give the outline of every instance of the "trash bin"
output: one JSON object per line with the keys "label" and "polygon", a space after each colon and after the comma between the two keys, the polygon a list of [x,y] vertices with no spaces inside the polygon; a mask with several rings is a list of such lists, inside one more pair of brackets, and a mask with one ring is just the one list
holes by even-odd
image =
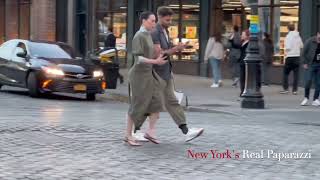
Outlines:
{"label": "trash bin", "polygon": [[101,67],[102,70],[104,74],[104,78],[106,82],[107,86],[107,89],[116,89],[117,85],[117,81],[119,74],[119,67],[118,52],[116,48],[106,48],[97,52],[90,58],[92,62],[100,67]]}
{"label": "trash bin", "polygon": [[104,74],[104,77],[107,84],[107,89],[116,89],[117,85],[117,81],[119,73],[119,65],[114,63],[101,63],[100,66],[101,67]]}

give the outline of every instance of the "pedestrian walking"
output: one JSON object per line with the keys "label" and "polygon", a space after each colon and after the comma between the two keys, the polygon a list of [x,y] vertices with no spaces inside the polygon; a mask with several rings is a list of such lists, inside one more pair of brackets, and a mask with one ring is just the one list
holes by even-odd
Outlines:
{"label": "pedestrian walking", "polygon": [[289,24],[288,27],[289,32],[286,37],[284,43],[286,56],[284,69],[283,70],[283,80],[282,84],[283,86],[283,90],[279,92],[282,94],[288,94],[289,90],[288,77],[291,71],[293,71],[293,83],[292,92],[295,96],[297,94],[298,86],[299,71],[300,63],[300,56],[301,50],[303,47],[303,43],[300,36],[298,31],[295,31],[295,27],[294,24]]}
{"label": "pedestrian walking", "polygon": [[262,76],[262,81],[263,85],[268,86],[270,82],[269,79],[269,71],[272,64],[272,61],[274,53],[274,47],[273,42],[268,33],[264,33],[262,43],[262,48],[259,49],[263,61],[262,62],[262,69],[263,67]]}
{"label": "pedestrian walking", "polygon": [[[156,64],[157,65],[163,65],[167,63],[162,55],[154,59],[154,48],[151,35],[151,30],[154,28],[156,19],[154,14],[151,12],[143,12],[140,16],[140,21],[142,24],[140,29],[135,35],[132,41],[132,53],[134,57],[135,62],[133,66],[129,71],[129,83],[131,88],[130,105],[127,117],[127,127],[126,131],[125,140],[129,145],[136,146],[140,146],[141,144],[137,142],[135,138],[132,136],[133,126],[138,130],[148,115],[152,120],[151,122],[156,121],[159,117],[159,112],[163,110],[160,96],[161,80],[157,73],[154,70],[152,66]],[[153,132],[146,132],[148,136],[153,137]],[[153,128],[155,124],[150,124],[151,128]]]}
{"label": "pedestrian walking", "polygon": [[246,31],[243,31],[241,36],[242,44],[240,50],[241,53],[239,61],[240,73],[240,97],[241,97],[244,91],[245,85],[245,77],[246,67],[244,59],[245,59],[247,52],[246,53],[248,45],[249,44],[250,34],[249,30],[244,30]]}
{"label": "pedestrian walking", "polygon": [[[111,27],[108,27],[108,31],[104,40],[104,42],[105,50],[114,49],[117,51],[116,46],[116,38]],[[124,78],[120,73],[118,69],[116,76],[117,74],[117,80],[119,77],[120,83],[121,84],[125,83],[124,82]],[[117,60],[113,61],[118,67],[119,69],[120,64],[119,59],[115,59]],[[117,56],[113,58],[118,58]]]}
{"label": "pedestrian walking", "polygon": [[[153,65],[154,70],[158,73],[160,77],[165,83],[164,87],[162,90],[162,94],[164,102],[164,106],[171,116],[177,125],[185,136],[185,141],[187,142],[192,140],[198,137],[203,133],[204,129],[202,128],[188,128],[187,125],[186,119],[183,108],[180,105],[174,93],[174,83],[172,74],[172,67],[170,59],[170,55],[182,50],[185,48],[186,44],[180,43],[174,48],[170,40],[168,28],[172,24],[173,14],[174,16],[173,10],[167,7],[159,7],[157,10],[158,22],[155,28],[152,33],[152,37],[154,45],[156,52],[162,52],[167,55],[167,59],[168,63],[161,66],[159,65]],[[154,118],[155,119],[150,119],[149,123],[155,124],[158,119]],[[140,137],[138,134],[142,132],[138,132],[136,137]],[[149,130],[150,132],[150,125]]]}
{"label": "pedestrian walking", "polygon": [[221,87],[223,82],[222,80],[221,71],[221,64],[223,60],[224,56],[224,47],[222,43],[222,38],[221,34],[217,33],[216,34],[209,38],[206,48],[205,53],[204,60],[209,62],[210,63],[213,76],[213,84],[210,86],[213,88]]}
{"label": "pedestrian walking", "polygon": [[306,41],[302,54],[304,71],[306,72],[304,73],[305,79],[305,91],[304,95],[305,97],[300,105],[304,106],[308,104],[309,97],[310,93],[310,89],[312,84],[312,82],[314,79],[315,89],[312,105],[315,106],[320,106],[319,96],[320,90],[320,31],[318,31],[316,36],[312,37]]}
{"label": "pedestrian walking", "polygon": [[239,27],[235,25],[233,28],[233,32],[231,36],[230,35],[229,44],[230,48],[229,57],[229,63],[231,67],[233,81],[232,85],[233,87],[237,87],[239,81],[240,73],[239,58],[240,60],[241,53],[240,49],[242,44],[241,41],[241,35],[239,31]]}

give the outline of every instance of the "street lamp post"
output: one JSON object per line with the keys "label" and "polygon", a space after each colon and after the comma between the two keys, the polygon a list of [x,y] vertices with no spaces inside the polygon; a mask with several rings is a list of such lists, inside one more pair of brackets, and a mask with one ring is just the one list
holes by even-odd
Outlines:
{"label": "street lamp post", "polygon": [[250,38],[246,56],[244,60],[245,64],[245,87],[244,91],[242,95],[243,98],[241,102],[241,108],[260,109],[264,109],[264,102],[263,95],[261,92],[261,65],[262,59],[259,53],[258,39],[259,27],[258,4],[258,0],[247,0],[247,4],[251,7],[250,28]]}

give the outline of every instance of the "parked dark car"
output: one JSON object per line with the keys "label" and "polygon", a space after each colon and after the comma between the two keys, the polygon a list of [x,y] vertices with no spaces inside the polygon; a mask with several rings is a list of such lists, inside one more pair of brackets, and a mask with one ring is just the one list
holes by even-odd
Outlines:
{"label": "parked dark car", "polygon": [[74,51],[71,47],[64,43],[38,41],[34,41],[14,39],[3,43],[0,47],[0,86],[5,85],[27,88],[31,97],[37,97],[42,94],[49,92],[80,93],[86,94],[86,98],[89,100],[95,100],[96,94],[99,93],[103,93],[106,86],[103,77],[103,73],[100,68],[91,63],[80,58],[75,57]]}

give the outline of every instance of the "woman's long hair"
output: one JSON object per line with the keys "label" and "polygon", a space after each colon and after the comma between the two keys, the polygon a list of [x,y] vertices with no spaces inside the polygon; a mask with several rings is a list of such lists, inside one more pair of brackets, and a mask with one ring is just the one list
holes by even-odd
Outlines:
{"label": "woman's long hair", "polygon": [[212,37],[214,37],[215,41],[218,42],[222,43],[222,37],[221,33],[214,33]]}
{"label": "woman's long hair", "polygon": [[265,39],[263,39],[267,42],[271,44],[273,44],[273,43],[272,39],[271,39],[269,34],[265,32],[264,35]]}

